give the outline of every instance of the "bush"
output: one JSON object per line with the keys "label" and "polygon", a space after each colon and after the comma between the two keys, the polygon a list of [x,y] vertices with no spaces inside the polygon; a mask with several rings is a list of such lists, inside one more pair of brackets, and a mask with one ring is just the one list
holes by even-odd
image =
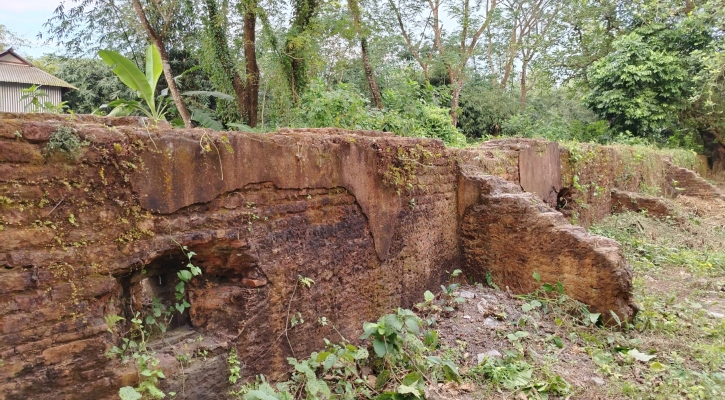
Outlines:
{"label": "bush", "polygon": [[335,127],[349,129],[365,129],[386,131],[405,136],[434,138],[443,140],[447,145],[462,146],[466,144],[465,136],[452,125],[448,109],[429,104],[424,98],[426,97],[416,82],[410,80],[401,86],[401,90],[386,89],[383,93],[385,108],[380,110],[370,108],[367,100],[354,86],[342,83],[332,88],[328,88],[320,81],[313,81],[303,95],[299,107],[296,111],[295,125],[307,127]]}
{"label": "bush", "polygon": [[475,82],[470,85],[466,85],[461,93],[459,127],[467,138],[485,138],[490,135],[499,135],[504,122],[521,111],[520,102],[512,92],[501,90],[484,82]]}
{"label": "bush", "polygon": [[80,139],[73,128],[65,126],[59,126],[50,136],[46,148],[50,152],[60,152],[65,154],[70,159],[77,159],[80,154],[80,151],[82,147],[87,145],[88,143]]}
{"label": "bush", "polygon": [[312,82],[300,100],[301,107],[297,110],[297,124],[307,127],[335,127],[349,129],[373,129],[377,125],[375,116],[367,109],[367,100],[353,86],[346,84],[340,84],[329,90],[320,80]]}

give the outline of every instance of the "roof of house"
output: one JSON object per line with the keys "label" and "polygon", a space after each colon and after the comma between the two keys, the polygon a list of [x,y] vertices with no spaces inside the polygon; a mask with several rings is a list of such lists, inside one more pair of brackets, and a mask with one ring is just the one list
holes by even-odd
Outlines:
{"label": "roof of house", "polygon": [[19,55],[12,49],[12,48],[0,53],[0,82],[5,82],[31,84],[45,86],[52,86],[76,89],[74,86],[36,67]]}

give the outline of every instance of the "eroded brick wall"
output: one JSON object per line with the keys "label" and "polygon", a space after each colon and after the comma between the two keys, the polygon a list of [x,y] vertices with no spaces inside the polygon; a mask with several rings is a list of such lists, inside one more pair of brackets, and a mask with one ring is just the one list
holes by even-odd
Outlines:
{"label": "eroded brick wall", "polygon": [[[233,346],[242,361],[244,378],[264,373],[276,379],[287,370],[287,356],[305,357],[322,346],[322,338],[339,339],[331,324],[348,339],[355,340],[363,324],[399,306],[408,307],[421,299],[423,291],[439,287],[447,272],[460,268],[471,277],[484,276],[486,270],[498,271],[515,293],[529,287],[532,268],[555,275],[557,259],[537,258],[536,266],[519,256],[527,251],[498,251],[512,245],[508,230],[524,237],[532,220],[548,235],[569,231],[565,241],[590,263],[578,272],[586,283],[611,275],[596,297],[573,281],[569,293],[605,314],[612,306],[620,316],[632,315],[628,268],[615,242],[606,241],[607,257],[601,256],[603,241],[574,228],[532,194],[491,197],[481,182],[509,189],[523,186],[551,203],[558,179],[553,161],[559,150],[551,143],[490,145],[464,150],[446,149],[440,141],[398,137],[382,133],[331,129],[284,130],[274,134],[218,133],[205,130],[175,130],[137,118],[114,119],[80,116],[0,114],[0,359],[0,399],[40,399],[115,398],[119,387],[137,383],[135,366],[106,358],[104,353],[119,342],[134,313],[148,310],[154,297],[171,306],[177,272],[188,260],[181,247],[197,253],[191,260],[204,271],[186,287],[192,308],[169,323],[170,331],[150,344],[166,374],[163,387],[186,399],[217,398],[228,390],[226,357]],[[85,144],[74,157],[47,150],[48,139],[61,126],[72,127]],[[103,318],[116,314],[127,318],[112,333]],[[284,334],[289,316],[298,314],[307,321]],[[308,288],[299,285],[299,276],[316,282]],[[502,176],[515,184],[489,179],[491,174]],[[331,325],[316,323],[324,316]]]}
{"label": "eroded brick wall", "polygon": [[[148,306],[154,295],[172,305],[175,272],[187,262],[180,245],[198,254],[192,259],[204,272],[188,287],[191,309],[154,348],[168,376],[165,385],[189,398],[212,398],[226,392],[227,370],[225,359],[232,345],[244,363],[243,376],[284,373],[289,355],[305,356],[323,345],[322,338],[338,339],[331,327],[316,323],[323,316],[345,336],[355,339],[363,323],[399,306],[410,307],[426,289],[437,288],[446,272],[462,267],[457,233],[456,170],[440,141],[406,139],[377,133],[328,130],[289,131],[274,135],[238,134],[223,135],[201,130],[170,130],[167,126],[149,127],[140,119],[67,118],[36,115],[21,116],[0,115],[0,308],[0,398],[113,398],[119,387],[136,382],[135,367],[106,359],[104,353],[121,339],[119,333],[110,333],[103,316],[117,314],[128,318]],[[86,143],[76,160],[46,150],[49,135],[61,125],[73,127]],[[307,319],[282,338],[288,313]],[[297,285],[300,276],[316,281],[309,289]],[[187,356],[195,361],[182,370],[177,356]]]}

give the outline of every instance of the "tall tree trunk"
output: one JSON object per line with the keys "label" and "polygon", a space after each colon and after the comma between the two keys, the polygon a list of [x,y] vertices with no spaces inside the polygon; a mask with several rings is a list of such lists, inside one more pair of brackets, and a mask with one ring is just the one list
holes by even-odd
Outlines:
{"label": "tall tree trunk", "polygon": [[725,175],[725,136],[719,133],[714,129],[706,129],[700,128],[699,132],[703,140],[705,153],[708,156],[711,170],[713,176],[718,176],[722,179]]}
{"label": "tall tree trunk", "polygon": [[[499,83],[499,89],[505,89],[514,66],[515,55],[518,47],[517,43],[510,43],[508,47],[515,46],[517,47],[512,52],[509,47],[506,54],[506,62],[504,68],[504,73]],[[513,30],[511,36],[511,42],[516,42],[516,32],[517,31]]]}
{"label": "tall tree trunk", "polygon": [[167,52],[161,36],[155,30],[148,21],[142,6],[139,0],[132,0],[133,7],[146,32],[154,44],[158,48],[162,62],[162,67],[163,73],[174,102],[186,128],[192,128],[191,116],[180,94],[172,73]]}
{"label": "tall tree trunk", "polygon": [[458,116],[458,111],[460,95],[463,85],[463,81],[459,82],[458,80],[454,81],[451,78],[451,83],[453,87],[451,94],[451,106],[450,113],[452,120],[452,125],[457,128]]}
{"label": "tall tree trunk", "polygon": [[245,90],[245,105],[247,112],[246,123],[251,127],[256,127],[257,123],[257,119],[259,92],[259,79],[260,73],[256,58],[256,15],[255,11],[256,7],[256,0],[244,8],[243,17],[244,51],[245,59],[246,85]]}
{"label": "tall tree trunk", "polygon": [[313,18],[316,14],[319,7],[319,0],[295,0],[294,5],[294,17],[287,38],[285,45],[285,52],[284,63],[294,100],[298,100],[307,83],[307,69],[308,65],[304,48],[299,45],[299,41],[295,40],[297,36],[301,35],[308,29]]}
{"label": "tall tree trunk", "polygon": [[362,29],[361,16],[361,12],[358,0],[348,0],[348,5],[353,21],[357,35],[360,37],[361,55],[365,75],[367,83],[373,97],[375,105],[378,109],[382,109],[383,107],[382,99],[379,88],[374,78],[372,66],[369,59],[367,43],[367,38]]}
{"label": "tall tree trunk", "polygon": [[[224,26],[219,19],[225,17],[220,15],[215,0],[206,0],[205,2],[209,26],[206,27],[213,42],[213,50],[225,74],[231,83],[237,99],[237,105],[243,122],[251,127],[255,127],[257,122],[258,82],[259,72],[256,61],[256,50],[254,30],[256,21],[256,15],[252,6],[242,9],[243,5],[239,4],[239,11],[243,14],[244,28],[244,44],[245,58],[251,53],[251,59],[247,59],[246,71],[248,75],[246,83],[236,69],[234,60],[229,49],[227,36]],[[247,29],[252,29],[252,35],[248,34]]]}
{"label": "tall tree trunk", "polygon": [[360,38],[362,59],[365,74],[367,82],[373,97],[376,108],[381,109],[383,108],[382,97],[378,86],[373,74],[373,71],[368,54],[367,47],[367,41],[365,37]]}
{"label": "tall tree trunk", "polygon": [[521,79],[520,83],[521,87],[521,92],[520,101],[522,108],[525,107],[526,102],[527,98],[527,76],[528,60],[524,59],[522,65]]}

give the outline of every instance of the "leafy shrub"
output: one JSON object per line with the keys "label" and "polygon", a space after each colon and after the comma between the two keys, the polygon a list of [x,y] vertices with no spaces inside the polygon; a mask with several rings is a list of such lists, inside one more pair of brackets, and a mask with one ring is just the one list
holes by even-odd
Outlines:
{"label": "leafy shrub", "polygon": [[420,122],[423,130],[427,133],[426,137],[438,138],[442,140],[447,144],[453,146],[464,146],[466,143],[466,138],[459,130],[452,126],[448,109],[427,105],[423,105],[423,118]]}
{"label": "leafy shrub", "polygon": [[66,126],[59,126],[50,136],[46,148],[50,152],[60,152],[65,154],[70,159],[75,159],[80,155],[80,151],[82,147],[88,144],[86,141],[81,140],[79,136],[76,133],[74,129]]}
{"label": "leafy shrub", "polygon": [[467,138],[484,138],[490,135],[498,135],[504,122],[520,112],[521,104],[512,92],[498,89],[485,82],[476,82],[466,86],[461,93],[459,127]]}
{"label": "leafy shrub", "polygon": [[[363,325],[364,333],[360,338],[369,341],[372,352],[365,348],[355,346],[345,341],[336,345],[325,339],[325,348],[320,352],[313,352],[308,359],[300,360],[288,358],[289,364],[295,368],[289,381],[278,383],[274,388],[262,377],[232,393],[246,400],[267,399],[285,400],[302,397],[309,399],[344,398],[373,398],[376,393],[376,399],[394,399],[409,400],[422,398],[427,383],[435,383],[439,381],[461,381],[458,369],[452,361],[430,354],[437,344],[437,332],[430,330],[422,332],[423,321],[410,310],[398,309],[396,313],[381,316],[376,323],[367,322]],[[375,373],[376,379],[371,383],[363,373],[367,369]]]}
{"label": "leafy shrub", "polygon": [[608,135],[608,125],[606,121],[598,120],[596,116],[582,105],[577,98],[581,95],[575,90],[568,87],[530,96],[525,108],[520,110],[509,118],[502,122],[501,129],[501,134],[505,136],[530,137],[541,138],[556,141],[571,141],[609,143],[611,139]]}
{"label": "leafy shrub", "polygon": [[303,96],[296,114],[296,125],[307,127],[335,127],[349,129],[361,129],[380,130],[406,136],[435,138],[443,140],[447,145],[462,146],[466,143],[465,136],[452,125],[448,109],[433,105],[423,99],[426,97],[416,82],[411,81],[402,86],[403,91],[398,93],[390,89],[383,91],[385,108],[381,110],[373,109],[368,106],[368,101],[354,86],[342,83],[332,88],[327,88],[320,80],[312,82]]}
{"label": "leafy shrub", "polygon": [[665,51],[646,37],[636,31],[617,39],[613,44],[615,51],[593,64],[588,77],[593,87],[592,91],[585,99],[586,104],[604,119],[611,121],[611,128],[617,132],[630,132],[636,136],[651,137],[659,134],[674,123],[679,112],[685,108],[688,95],[687,81],[688,74],[681,58],[671,52]]}
{"label": "leafy shrub", "polygon": [[317,80],[311,83],[308,89],[302,96],[297,114],[299,125],[310,127],[336,127],[350,129],[372,129],[376,126],[375,117],[367,108],[367,100],[351,85],[342,83],[329,90],[321,81]]}

